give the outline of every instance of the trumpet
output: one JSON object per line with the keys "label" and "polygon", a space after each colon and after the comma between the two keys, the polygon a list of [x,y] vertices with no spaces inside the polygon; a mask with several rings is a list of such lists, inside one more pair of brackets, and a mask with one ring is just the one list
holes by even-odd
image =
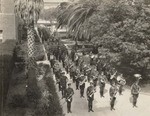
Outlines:
{"label": "trumpet", "polygon": [[88,98],[89,96],[91,99],[92,95],[97,91],[95,91],[94,90],[88,94]]}
{"label": "trumpet", "polygon": [[113,75],[112,74],[110,79],[113,79],[114,77],[117,73],[117,70]]}

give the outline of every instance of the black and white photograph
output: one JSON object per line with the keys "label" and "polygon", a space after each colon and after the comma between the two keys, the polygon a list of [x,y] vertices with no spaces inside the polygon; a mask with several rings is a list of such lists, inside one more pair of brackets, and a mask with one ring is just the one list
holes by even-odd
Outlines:
{"label": "black and white photograph", "polygon": [[149,116],[150,110],[150,0],[0,0],[0,116]]}

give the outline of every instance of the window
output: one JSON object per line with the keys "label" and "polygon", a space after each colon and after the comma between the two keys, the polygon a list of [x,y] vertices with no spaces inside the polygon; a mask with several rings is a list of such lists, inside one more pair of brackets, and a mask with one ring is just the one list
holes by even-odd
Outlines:
{"label": "window", "polygon": [[3,30],[0,30],[0,42],[2,42],[3,38]]}

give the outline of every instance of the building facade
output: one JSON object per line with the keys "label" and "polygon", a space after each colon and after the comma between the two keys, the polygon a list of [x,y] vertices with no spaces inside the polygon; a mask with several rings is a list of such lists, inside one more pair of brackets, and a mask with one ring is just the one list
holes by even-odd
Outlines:
{"label": "building facade", "polygon": [[7,40],[8,39],[17,39],[17,28],[16,17],[14,11],[14,0],[0,0],[0,41],[3,42]]}
{"label": "building facade", "polygon": [[44,9],[56,8],[60,3],[65,2],[74,2],[79,0],[44,0]]}

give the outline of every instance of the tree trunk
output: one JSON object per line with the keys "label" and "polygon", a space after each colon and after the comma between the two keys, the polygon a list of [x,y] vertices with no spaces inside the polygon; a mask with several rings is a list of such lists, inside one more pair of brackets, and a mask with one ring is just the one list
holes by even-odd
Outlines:
{"label": "tree trunk", "polygon": [[35,55],[35,31],[33,26],[29,26],[27,29],[27,39],[28,55],[27,63],[28,69],[28,79],[27,86],[28,84],[27,89],[27,94],[29,102],[33,102],[36,103],[38,98],[39,98],[39,95],[37,83],[38,69],[36,62]]}

